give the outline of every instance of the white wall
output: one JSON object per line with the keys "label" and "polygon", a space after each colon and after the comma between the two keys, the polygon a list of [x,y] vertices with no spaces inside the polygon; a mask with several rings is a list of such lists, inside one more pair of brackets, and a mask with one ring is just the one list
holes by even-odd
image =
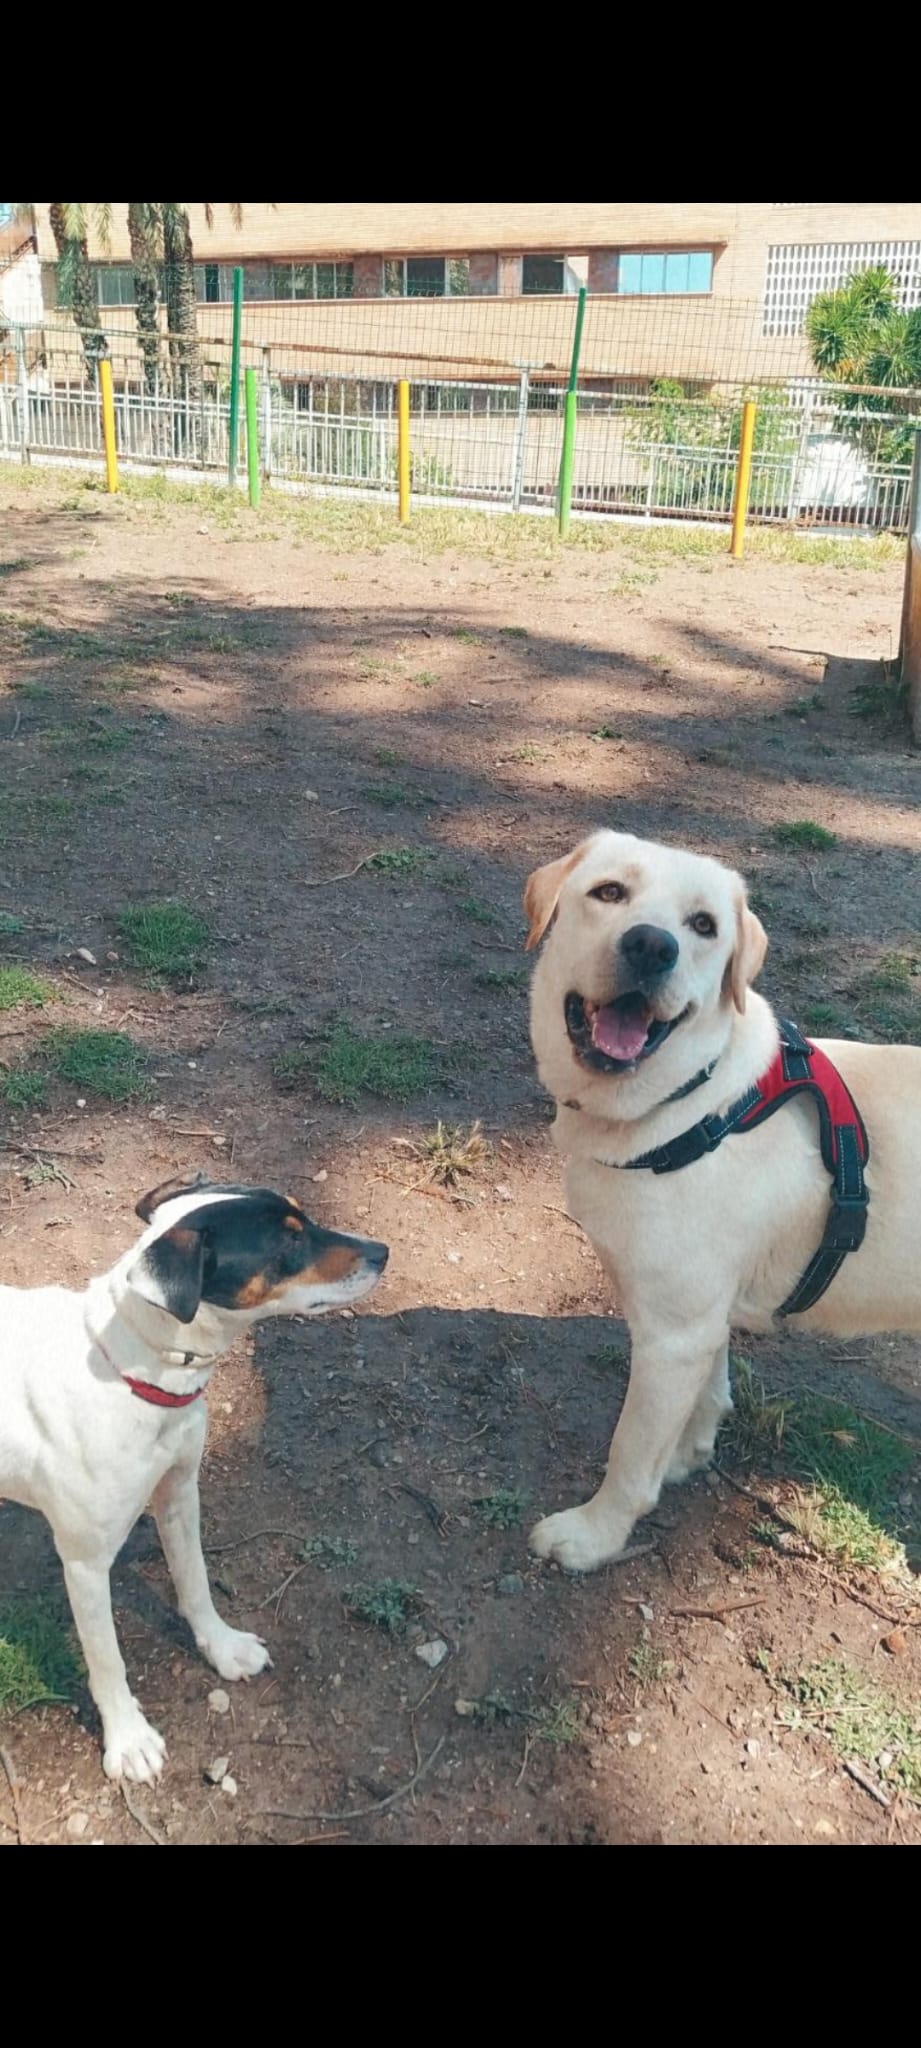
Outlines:
{"label": "white wall", "polygon": [[0,312],[8,323],[41,326],[44,316],[42,299],[41,268],[38,256],[34,250],[28,249],[7,267],[0,271]]}

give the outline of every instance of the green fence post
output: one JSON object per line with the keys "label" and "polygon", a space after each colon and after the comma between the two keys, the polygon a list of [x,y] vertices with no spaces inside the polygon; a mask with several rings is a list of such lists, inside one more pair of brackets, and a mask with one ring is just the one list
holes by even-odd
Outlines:
{"label": "green fence post", "polygon": [[261,490],[257,420],[257,374],[255,369],[248,367],[245,372],[245,402],[249,503],[255,509],[259,506]]}
{"label": "green fence post", "polygon": [[238,266],[234,268],[233,289],[232,349],[231,372],[228,473],[228,482],[231,487],[235,486],[238,447],[240,359],[243,286],[243,268]]}
{"label": "green fence post", "polygon": [[579,290],[569,383],[565,401],[563,438],[559,485],[559,531],[561,539],[567,537],[570,523],[575,433],[577,410],[577,382],[587,288],[583,287]]}

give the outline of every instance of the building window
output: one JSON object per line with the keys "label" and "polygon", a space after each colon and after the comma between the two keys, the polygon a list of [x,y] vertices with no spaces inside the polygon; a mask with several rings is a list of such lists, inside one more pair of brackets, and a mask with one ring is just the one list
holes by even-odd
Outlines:
{"label": "building window", "polygon": [[564,258],[534,255],[522,257],[522,293],[526,295],[541,295],[562,294],[565,290],[565,277],[566,267]]}
{"label": "building window", "polygon": [[896,286],[899,309],[908,311],[921,305],[921,241],[855,242],[820,245],[798,244],[768,248],[763,327],[764,335],[793,335],[801,332],[809,305],[821,293],[838,289],[853,275],[870,267],[885,266]]}
{"label": "building window", "polygon": [[620,294],[641,295],[682,295],[707,293],[712,289],[713,256],[711,251],[661,252],[623,253],[619,256],[617,289]]}
{"label": "building window", "polygon": [[274,264],[269,267],[269,295],[276,300],[326,300],[351,298],[353,289],[353,265],[349,262],[317,262]]}
{"label": "building window", "polygon": [[[224,264],[207,263],[194,265],[196,297],[199,303],[215,304],[231,302],[233,297],[233,266]],[[246,289],[244,280],[244,295]]]}
{"label": "building window", "polygon": [[128,265],[95,266],[98,298],[100,307],[135,307],[134,266]]}
{"label": "building window", "polygon": [[469,258],[427,257],[400,257],[385,260],[383,266],[383,292],[386,297],[424,297],[465,296],[469,294]]}

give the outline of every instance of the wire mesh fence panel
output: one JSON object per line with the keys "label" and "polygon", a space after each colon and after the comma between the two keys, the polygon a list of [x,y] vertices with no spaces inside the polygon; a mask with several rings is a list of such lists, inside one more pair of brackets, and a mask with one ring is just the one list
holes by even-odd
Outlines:
{"label": "wire mesh fence panel", "polygon": [[[420,294],[376,301],[339,298],[244,303],[242,361],[258,371],[260,459],[265,474],[287,484],[396,493],[398,381],[410,384],[410,476],[415,496],[514,509],[552,509],[557,495],[574,301],[571,296],[478,300]],[[787,373],[775,381],[744,383],[737,374],[754,335],[752,307],[660,305],[653,318],[648,306],[604,297],[588,300],[578,393],[572,506],[583,513],[725,521],[731,513],[745,398],[756,401],[749,515],[752,522],[788,522],[828,528],[905,531],[907,525],[911,445],[921,413],[917,394],[842,388],[808,373],[800,338],[779,337]],[[101,342],[112,363],[117,449],[125,462],[228,474],[231,373],[229,306],[200,304],[198,338],[137,331],[129,308],[99,309],[107,329],[81,333],[71,317],[0,333],[0,454],[102,460],[98,363]]]}

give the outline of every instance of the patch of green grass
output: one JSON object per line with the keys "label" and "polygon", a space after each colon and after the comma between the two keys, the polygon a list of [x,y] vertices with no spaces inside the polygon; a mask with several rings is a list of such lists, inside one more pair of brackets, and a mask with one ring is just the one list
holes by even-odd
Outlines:
{"label": "patch of green grass", "polygon": [[426,798],[420,792],[398,784],[366,784],[363,794],[367,800],[383,808],[389,809],[401,807],[417,807],[425,804]]}
{"label": "patch of green grass", "polygon": [[807,1030],[836,1036],[851,1037],[858,1035],[854,1020],[836,1002],[825,1000],[805,1002],[800,1011],[804,1025]]}
{"label": "patch of green grass", "polygon": [[464,1711],[481,1727],[488,1730],[509,1726],[513,1721],[523,1721],[531,1729],[531,1740],[542,1740],[554,1746],[567,1746],[581,1739],[582,1727],[579,1701],[572,1695],[534,1706],[517,1704],[510,1696],[499,1690],[492,1690],[475,1699],[464,1703]]}
{"label": "patch of green grass", "polygon": [[348,1612],[356,1618],[379,1628],[390,1637],[399,1636],[404,1632],[412,1613],[418,1589],[412,1584],[388,1578],[374,1584],[367,1584],[348,1588],[343,1597]]}
{"label": "patch of green grass", "polygon": [[338,1026],[322,1051],[315,1073],[316,1088],[327,1099],[343,1103],[354,1103],[363,1093],[389,1100],[406,1101],[429,1087],[435,1077],[436,1066],[434,1050],[428,1040],[407,1035],[382,1035],[376,1038],[360,1036],[347,1026]]}
{"label": "patch of green grass", "polygon": [[876,988],[901,994],[917,994],[912,985],[921,973],[921,960],[914,952],[892,952],[881,957],[870,977],[870,985]]}
{"label": "patch of green grass", "polygon": [[0,1013],[23,1006],[40,1007],[55,999],[55,991],[49,984],[21,966],[0,967]]}
{"label": "patch of green grass", "polygon": [[813,712],[822,708],[822,698],[818,692],[813,692],[811,695],[793,700],[784,707],[784,715],[801,719],[805,719]]}
{"label": "patch of green grass", "polygon": [[513,752],[506,758],[534,766],[548,758],[548,750],[532,742],[526,742],[512,751]]}
{"label": "patch of green grass", "polygon": [[904,1566],[905,1515],[898,1509],[897,1494],[917,1461],[909,1445],[844,1404],[813,1394],[791,1405],[787,1421],[785,1457],[791,1472],[810,1487],[791,1512],[790,1520],[822,1554],[848,1564],[864,1564],[881,1571]]}
{"label": "patch of green grass", "polygon": [[415,674],[412,679],[415,685],[423,690],[427,690],[435,686],[439,679],[436,673],[428,670],[423,670]]}
{"label": "patch of green grass", "polygon": [[43,1074],[26,1067],[8,1072],[2,1079],[2,1094],[9,1107],[15,1110],[27,1110],[42,1107],[47,1099],[47,1083]]}
{"label": "patch of green grass", "polygon": [[0,1715],[15,1714],[37,1705],[71,1701],[79,1685],[82,1673],[82,1664],[71,1630],[52,1609],[37,1600],[18,1599],[0,1605]]}
{"label": "patch of green grass", "polygon": [[425,848],[407,848],[383,849],[365,860],[364,867],[369,871],[388,874],[405,875],[415,873],[426,866],[432,858],[430,851]]}
{"label": "patch of green grass", "polygon": [[28,702],[41,702],[50,698],[52,694],[50,687],[37,681],[22,681],[18,685],[16,694]]}
{"label": "patch of green grass", "polygon": [[[747,1360],[733,1360],[733,1414],[725,1434],[730,1457],[748,1466],[769,1465],[781,1470],[798,1482],[794,1498],[784,1505],[782,1519],[819,1553],[843,1565],[867,1565],[880,1572],[901,1573],[905,1570],[904,1538],[912,1533],[897,1500],[906,1478],[916,1466],[916,1455],[910,1445],[845,1404],[812,1393],[803,1397],[769,1396]],[[767,1541],[776,1542],[776,1532],[768,1532]]]}
{"label": "patch of green grass", "polygon": [[376,764],[383,767],[395,767],[403,764],[404,758],[396,749],[384,746],[372,750],[372,757]]}
{"label": "patch of green grass", "polygon": [[873,722],[890,727],[904,721],[907,699],[907,683],[902,681],[897,664],[884,659],[879,662],[877,676],[853,690],[850,708],[851,715],[866,722]]}
{"label": "patch of green grass", "polygon": [[587,736],[596,741],[620,741],[625,736],[619,731],[609,725],[605,724],[593,730]]}
{"label": "patch of green grass", "polygon": [[387,1100],[405,1101],[428,1088],[436,1077],[437,1067],[434,1050],[429,1041],[407,1036],[382,1034],[378,1037],[360,1036],[344,1025],[335,1028],[326,1042],[284,1048],[274,1063],[275,1078],[282,1087],[291,1086],[308,1077],[316,1090],[329,1101],[353,1104],[364,1094]]}
{"label": "patch of green grass", "polygon": [[494,925],[497,921],[495,913],[491,907],[484,899],[474,896],[468,896],[458,900],[458,909],[473,922],[482,925]]}
{"label": "patch of green grass", "polygon": [[95,725],[85,735],[86,744],[96,750],[106,752],[117,752],[127,748],[132,744],[133,735],[130,731],[123,729],[115,729]]}
{"label": "patch of green grass", "polygon": [[468,628],[458,628],[454,630],[454,637],[460,642],[473,645],[478,645],[482,644],[482,635]]}
{"label": "patch of green grass", "polygon": [[522,626],[518,625],[505,625],[498,629],[499,633],[502,637],[525,639],[528,637],[528,630]]}
{"label": "patch of green grass", "polygon": [[112,1102],[123,1103],[145,1097],[149,1094],[145,1057],[140,1047],[127,1035],[116,1031],[90,1030],[63,1027],[50,1033],[43,1042],[38,1056],[55,1078]]}
{"label": "patch of green grass", "polygon": [[500,968],[498,969],[485,969],[477,972],[474,977],[476,985],[485,989],[501,991],[522,990],[527,987],[531,972],[526,968]]}
{"label": "patch of green grass", "polygon": [[209,925],[205,919],[178,902],[130,906],[120,913],[117,927],[120,941],[131,964],[152,974],[169,979],[187,978],[199,968],[207,953],[211,937]]}
{"label": "patch of green grass", "polygon": [[618,1371],[625,1370],[629,1363],[629,1348],[625,1343],[612,1342],[601,1347],[591,1355],[591,1363],[603,1371]]}
{"label": "patch of green grass", "polygon": [[471,1504],[477,1508],[487,1528],[501,1530],[509,1530],[520,1525],[528,1505],[529,1495],[520,1488],[498,1488],[491,1493],[476,1499]]}
{"label": "patch of green grass", "polygon": [[773,829],[773,837],[779,845],[817,852],[829,850],[837,844],[837,835],[813,821],[802,820],[777,825]]}
{"label": "patch of green grass", "polygon": [[921,1710],[903,1705],[887,1691],[841,1661],[826,1658],[795,1674],[784,1674],[780,1681],[791,1700],[781,1717],[793,1729],[819,1729],[827,1735],[837,1756],[861,1762],[885,1785],[902,1789],[914,1799],[921,1799]]}
{"label": "patch of green grass", "polygon": [[323,1570],[353,1565],[357,1560],[358,1546],[348,1539],[336,1536],[330,1537],[316,1535],[306,1540],[300,1554],[302,1561],[314,1564]]}
{"label": "patch of green grass", "polygon": [[644,1632],[632,1650],[627,1665],[628,1673],[638,1686],[644,1689],[662,1681],[672,1669],[671,1663]]}
{"label": "patch of green grass", "polygon": [[25,920],[17,914],[4,912],[0,912],[0,938],[18,936],[25,928]]}

